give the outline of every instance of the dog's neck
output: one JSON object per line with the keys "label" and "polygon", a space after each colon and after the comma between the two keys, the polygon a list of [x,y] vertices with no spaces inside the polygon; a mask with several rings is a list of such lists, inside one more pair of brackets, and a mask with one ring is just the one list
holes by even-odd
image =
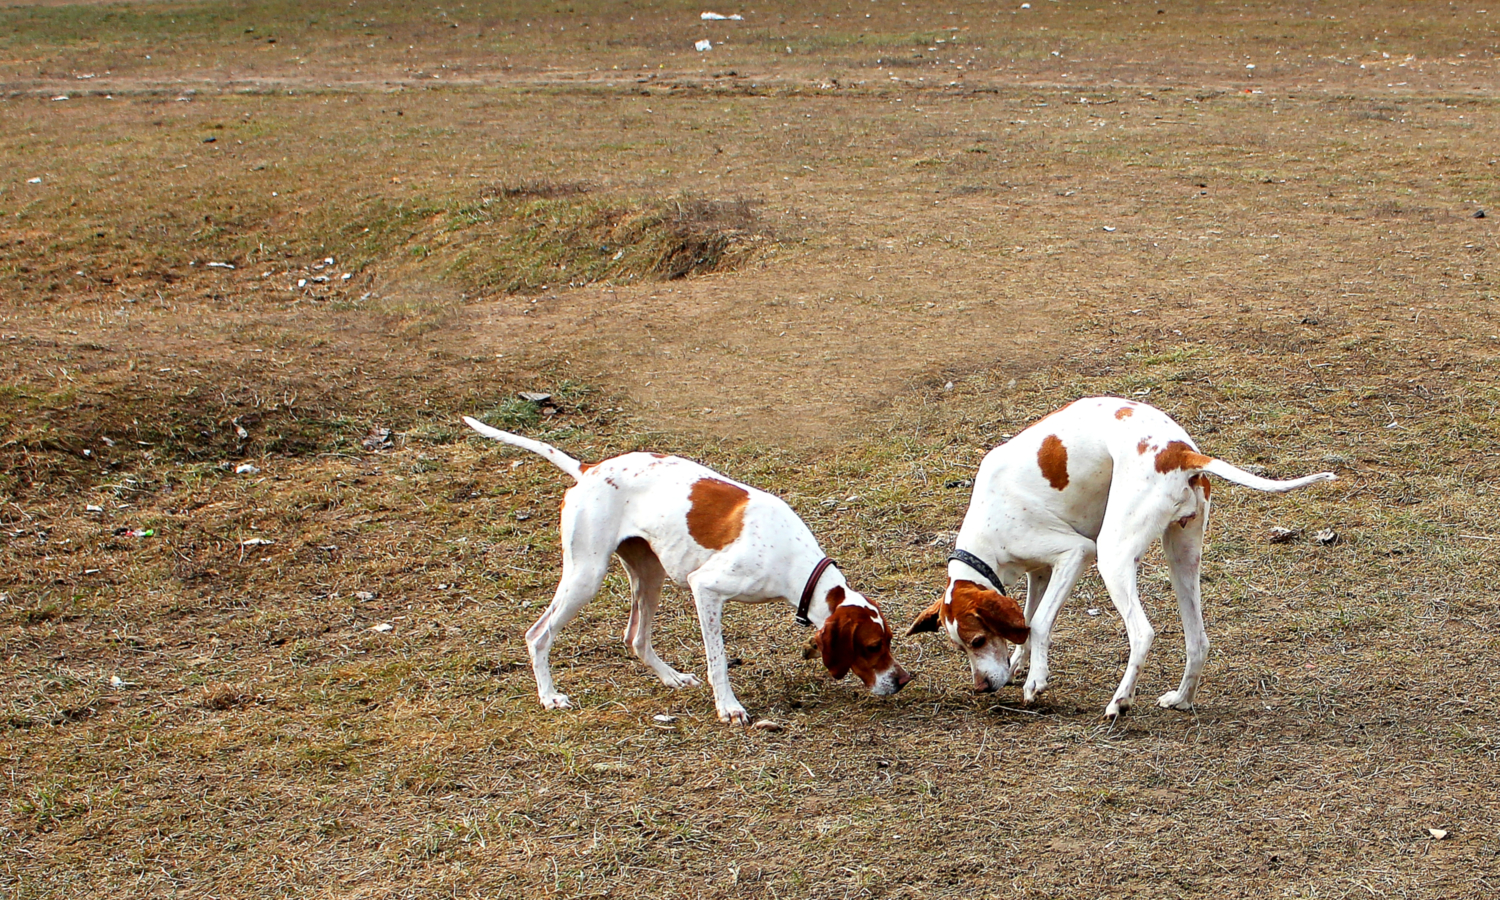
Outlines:
{"label": "dog's neck", "polygon": [[[833,611],[829,601],[829,594],[836,588],[842,588],[845,598],[850,596],[851,591],[843,574],[835,564],[831,564],[822,571],[814,588],[812,598],[807,609],[807,619],[815,631],[820,630]],[[805,579],[794,592],[789,592],[789,598],[794,597],[791,604],[796,608],[807,585]],[[815,567],[822,559],[821,555],[803,570],[810,578]]]}
{"label": "dog's neck", "polygon": [[[828,602],[828,593],[835,586],[843,585],[843,580],[840,576],[838,584],[820,585],[808,609],[808,619],[814,631],[820,630],[833,611]],[[834,580],[831,575],[825,573],[824,579],[830,582]]]}
{"label": "dog's neck", "polygon": [[[975,555],[988,564],[999,578],[1011,584],[1027,571],[1018,565],[1015,557],[980,537],[966,538],[961,530],[956,541],[956,546]],[[989,578],[969,565],[959,560],[950,559],[947,564],[949,580],[968,580],[977,582],[988,586]]]}
{"label": "dog's neck", "polygon": [[808,610],[808,617],[815,633],[821,630],[834,610],[829,601],[829,594],[836,588],[842,588],[840,607],[853,606],[870,609],[877,624],[883,624],[883,615],[875,603],[849,587],[841,572],[836,579],[831,579],[826,573]]}

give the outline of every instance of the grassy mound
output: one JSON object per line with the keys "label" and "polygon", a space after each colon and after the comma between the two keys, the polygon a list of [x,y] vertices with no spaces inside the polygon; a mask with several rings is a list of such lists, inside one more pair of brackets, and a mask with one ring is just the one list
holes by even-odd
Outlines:
{"label": "grassy mound", "polygon": [[591,197],[582,186],[541,184],[488,190],[479,204],[458,211],[449,218],[449,244],[455,252],[451,268],[484,286],[509,292],[531,293],[551,285],[674,279],[736,269],[766,248],[770,234],[759,218],[753,202],[743,199],[724,201],[683,198],[632,200]]}

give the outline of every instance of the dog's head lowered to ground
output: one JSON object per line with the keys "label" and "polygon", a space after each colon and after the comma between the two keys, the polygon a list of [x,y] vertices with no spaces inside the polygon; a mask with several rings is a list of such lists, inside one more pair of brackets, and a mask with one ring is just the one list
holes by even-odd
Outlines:
{"label": "dog's head lowered to ground", "polygon": [[831,612],[804,650],[805,659],[820,654],[824,664],[834,679],[839,680],[852,672],[876,695],[889,695],[897,692],[911,680],[911,676],[894,660],[891,650],[892,631],[877,607],[858,593],[836,586],[828,591],[827,602]]}
{"label": "dog's head lowered to ground", "polygon": [[967,580],[951,580],[944,595],[917,618],[908,630],[907,635],[940,631],[968,657],[976,691],[993,692],[1010,681],[1010,645],[1025,643],[1030,633],[1023,612],[1014,600],[993,590]]}

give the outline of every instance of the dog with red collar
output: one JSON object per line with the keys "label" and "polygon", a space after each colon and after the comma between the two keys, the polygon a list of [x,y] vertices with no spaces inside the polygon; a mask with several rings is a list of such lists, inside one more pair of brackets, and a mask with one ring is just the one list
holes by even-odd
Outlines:
{"label": "dog with red collar", "polygon": [[[1261,491],[1284,492],[1336,478],[1329,472],[1286,481],[1268,480],[1201,453],[1183,429],[1162,411],[1138,402],[1104,397],[1079,400],[1038,422],[989,453],[978,468],[970,504],[948,563],[948,585],[942,597],[918,617],[907,633],[942,632],[967,655],[977,691],[995,691],[1030,662],[1022,698],[1029,704],[1048,686],[1048,649],[1056,616],[1085,566],[1094,561],[1127,630],[1131,652],[1123,678],[1104,713],[1112,719],[1132,706],[1138,677],[1155,635],[1138,598],[1137,568],[1149,544],[1160,537],[1184,631],[1187,661],[1180,685],[1157,700],[1163,708],[1191,709],[1209,644],[1203,622],[1199,575],[1211,491],[1208,474]],[[1025,611],[1007,595],[1025,575],[1028,580]]]}
{"label": "dog with red collar", "polygon": [[875,695],[893,695],[912,679],[891,655],[892,631],[876,604],[852,589],[799,517],[780,498],[728,479],[701,465],[678,457],[636,451],[587,466],[552,446],[490,427],[468,416],[463,420],[479,434],[539,454],[577,482],[565,493],[560,521],[564,569],[552,603],[526,634],[541,704],[548,709],[569,708],[569,698],[555,689],[548,657],[557,633],[597,594],[613,554],[621,559],[629,578],[633,604],[623,640],[669,688],[697,687],[695,676],[676,670],[659,658],[651,643],[662,583],[668,578],[691,589],[704,642],[707,673],[721,722],[744,724],[750,719],[730,687],[721,626],[725,601],[761,602],[798,597],[797,621],[817,629],[811,646],[837,681],[852,671]]}

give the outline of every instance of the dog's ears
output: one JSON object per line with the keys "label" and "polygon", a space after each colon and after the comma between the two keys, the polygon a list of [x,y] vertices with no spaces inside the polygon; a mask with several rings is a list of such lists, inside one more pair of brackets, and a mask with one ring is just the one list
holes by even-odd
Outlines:
{"label": "dog's ears", "polygon": [[851,667],[852,648],[854,627],[847,616],[838,615],[836,610],[825,622],[814,638],[817,648],[821,652],[823,663],[834,680],[842,680],[848,673]]}
{"label": "dog's ears", "polygon": [[921,633],[937,632],[939,628],[942,598],[935,602],[914,621],[906,633],[909,636]]}
{"label": "dog's ears", "polygon": [[1017,645],[1025,644],[1029,638],[1031,631],[1030,627],[1025,625],[1011,627],[1001,632],[1002,636],[1012,644]]}
{"label": "dog's ears", "polygon": [[978,611],[988,629],[998,634],[1012,644],[1024,644],[1029,638],[1031,630],[1025,621],[1025,617],[1018,603],[1008,596],[996,595],[988,598],[980,606]]}

